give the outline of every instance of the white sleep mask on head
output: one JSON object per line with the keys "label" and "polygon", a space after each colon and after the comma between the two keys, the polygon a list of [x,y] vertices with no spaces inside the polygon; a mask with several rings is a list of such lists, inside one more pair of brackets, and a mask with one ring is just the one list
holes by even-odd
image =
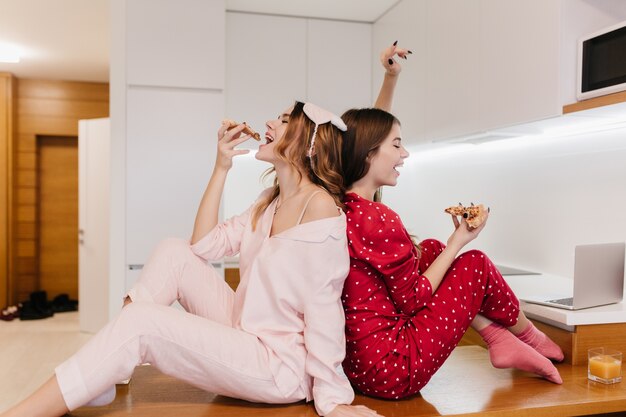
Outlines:
{"label": "white sleep mask on head", "polygon": [[311,143],[307,155],[310,159],[311,158],[314,146],[318,126],[329,122],[340,130],[345,132],[347,130],[347,126],[340,117],[312,103],[306,102],[303,107],[303,110],[306,115],[315,125],[314,131],[311,139]]}

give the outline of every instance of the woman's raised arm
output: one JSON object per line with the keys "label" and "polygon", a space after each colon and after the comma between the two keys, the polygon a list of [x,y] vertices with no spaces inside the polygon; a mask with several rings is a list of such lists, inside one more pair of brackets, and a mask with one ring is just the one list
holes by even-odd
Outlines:
{"label": "woman's raised arm", "polygon": [[237,155],[248,153],[250,150],[239,150],[233,149],[251,137],[248,135],[241,135],[242,130],[247,126],[242,124],[230,130],[227,130],[227,125],[223,123],[218,132],[218,150],[215,165],[210,180],[204,193],[195,219],[193,231],[191,239],[191,245],[197,242],[216,226],[218,220],[219,206],[225,183],[228,172],[232,166],[232,158]]}
{"label": "woman's raised arm", "polygon": [[398,78],[401,71],[402,67],[398,61],[393,58],[396,56],[403,59],[407,59],[407,55],[413,53],[407,49],[399,48],[396,42],[382,51],[380,55],[380,61],[386,71],[384,77],[379,94],[373,107],[390,112],[391,112],[393,102],[393,98]]}

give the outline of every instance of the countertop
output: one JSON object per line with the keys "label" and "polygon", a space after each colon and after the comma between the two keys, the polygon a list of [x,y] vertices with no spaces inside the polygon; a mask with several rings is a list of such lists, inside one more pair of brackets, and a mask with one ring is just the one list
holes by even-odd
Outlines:
{"label": "countertop", "polygon": [[[580,325],[619,323],[626,322],[626,306],[623,301],[619,303],[574,311],[528,303],[520,301],[521,308],[527,316],[567,330],[573,330],[573,326]],[[522,298],[537,295],[545,295],[547,299],[565,292],[565,296],[572,296],[573,288],[573,282],[570,278],[547,274],[536,274],[534,275],[518,275],[504,276],[506,281],[516,294],[518,298]]]}

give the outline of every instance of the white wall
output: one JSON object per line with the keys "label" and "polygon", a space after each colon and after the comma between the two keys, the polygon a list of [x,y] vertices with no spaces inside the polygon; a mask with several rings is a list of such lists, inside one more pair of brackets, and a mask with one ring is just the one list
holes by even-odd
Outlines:
{"label": "white wall", "polygon": [[274,177],[273,174],[262,180],[261,176],[271,165],[266,162],[255,160],[254,155],[255,151],[251,151],[251,153],[236,157],[233,162],[233,166],[227,178],[223,198],[223,208],[224,218],[226,219],[243,212],[252,204],[257,196],[266,188],[272,186]]}
{"label": "white wall", "polygon": [[491,213],[487,226],[472,246],[484,250],[498,263],[572,277],[574,246],[578,244],[620,241],[626,240],[626,217],[620,213],[626,202],[626,128],[617,130],[559,138],[521,138],[487,144],[450,147],[445,150],[413,151],[401,172],[398,187],[384,189],[383,200],[398,212],[409,230],[421,239],[435,237],[445,242],[452,230],[451,218],[443,212],[443,208],[459,203],[483,203],[491,207]]}

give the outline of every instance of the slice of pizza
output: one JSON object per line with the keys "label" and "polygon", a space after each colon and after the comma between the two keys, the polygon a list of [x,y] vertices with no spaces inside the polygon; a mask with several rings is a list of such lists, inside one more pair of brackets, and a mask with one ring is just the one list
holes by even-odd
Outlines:
{"label": "slice of pizza", "polygon": [[455,216],[463,216],[466,210],[462,203],[458,203],[460,204],[456,206],[452,206],[445,209],[445,212],[451,214]]}
{"label": "slice of pizza", "polygon": [[480,226],[485,220],[490,209],[484,207],[484,205],[480,204],[475,206],[472,202],[470,206],[466,207],[459,203],[459,205],[446,208],[444,211],[455,216],[461,216],[465,219],[467,223],[470,228],[476,228]]}
{"label": "slice of pizza", "polygon": [[462,216],[465,211],[465,207],[460,202],[458,206],[451,206],[444,210],[446,213],[450,213],[454,216]]}
{"label": "slice of pizza", "polygon": [[[249,135],[254,139],[258,141],[260,141],[260,134],[252,129],[248,124],[244,122],[245,127],[244,128],[242,132],[247,135]],[[223,119],[222,123],[227,125],[227,130],[231,130],[239,125],[239,123],[231,119]]]}
{"label": "slice of pizza", "polygon": [[481,204],[475,206],[473,203],[470,207],[466,207],[467,216],[463,215],[467,223],[470,228],[476,228],[480,226],[485,220],[487,216],[488,210]]}

